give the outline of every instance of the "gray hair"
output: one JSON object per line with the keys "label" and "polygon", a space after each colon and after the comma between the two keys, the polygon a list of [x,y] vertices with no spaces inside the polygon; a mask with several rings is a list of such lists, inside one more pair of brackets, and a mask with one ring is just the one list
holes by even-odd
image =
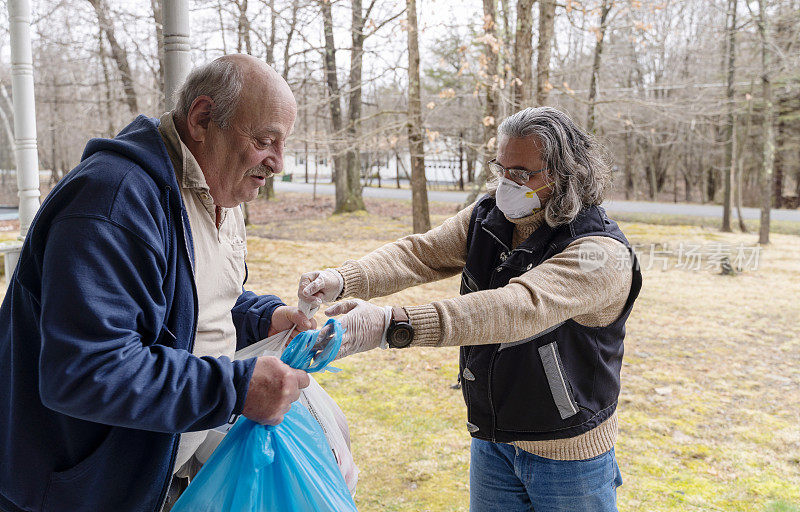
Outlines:
{"label": "gray hair", "polygon": [[611,169],[605,150],[594,137],[576,126],[566,114],[552,107],[527,108],[508,117],[498,126],[498,134],[514,138],[535,137],[540,146],[542,159],[548,170],[549,176],[554,182],[552,195],[545,206],[545,220],[551,227],[572,222],[583,207],[600,204],[611,181]]}
{"label": "gray hair", "polygon": [[223,129],[227,129],[235,113],[239,98],[243,88],[243,72],[240,65],[228,59],[219,58],[192,70],[176,94],[176,100],[175,115],[182,120],[186,120],[193,101],[200,96],[209,96],[214,104],[211,113],[212,120]]}

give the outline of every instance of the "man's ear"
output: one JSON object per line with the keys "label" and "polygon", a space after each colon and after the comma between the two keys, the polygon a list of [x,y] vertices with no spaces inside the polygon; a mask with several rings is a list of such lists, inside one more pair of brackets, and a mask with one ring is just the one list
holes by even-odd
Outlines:
{"label": "man's ear", "polygon": [[202,142],[206,138],[211,120],[211,114],[212,110],[215,105],[211,97],[203,95],[194,99],[187,115],[187,129],[190,137],[197,142]]}

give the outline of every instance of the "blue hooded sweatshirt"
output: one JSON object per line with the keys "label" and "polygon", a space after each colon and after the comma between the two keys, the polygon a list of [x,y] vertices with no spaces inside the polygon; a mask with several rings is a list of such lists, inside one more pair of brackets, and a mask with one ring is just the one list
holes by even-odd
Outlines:
{"label": "blue hooded sweatshirt", "polygon": [[[192,356],[197,317],[197,302],[190,226],[171,161],[157,129],[159,120],[139,116],[114,139],[94,139],[87,144],[81,163],[56,186],[43,203],[24,242],[21,257],[0,310],[0,509],[7,512],[30,511],[154,512],[160,509],[170,481],[180,433],[217,427],[242,410],[255,361]],[[266,336],[274,309],[283,304],[277,297],[243,292],[232,311],[239,349]]]}

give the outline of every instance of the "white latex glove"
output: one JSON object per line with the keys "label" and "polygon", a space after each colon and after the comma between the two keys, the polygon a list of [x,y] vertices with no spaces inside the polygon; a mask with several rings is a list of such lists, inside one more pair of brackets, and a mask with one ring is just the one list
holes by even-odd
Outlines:
{"label": "white latex glove", "polygon": [[313,271],[302,274],[299,282],[298,293],[298,297],[301,303],[306,303],[310,309],[317,308],[324,302],[329,303],[335,301],[343,291],[344,279],[338,271],[331,269],[326,269],[321,271]]}
{"label": "white latex glove", "polygon": [[336,304],[325,310],[325,314],[329,316],[344,315],[340,320],[345,330],[340,350],[337,358],[343,357],[373,349],[378,347],[387,348],[386,337],[386,331],[392,317],[392,308],[387,306],[381,307],[359,299],[350,299]]}

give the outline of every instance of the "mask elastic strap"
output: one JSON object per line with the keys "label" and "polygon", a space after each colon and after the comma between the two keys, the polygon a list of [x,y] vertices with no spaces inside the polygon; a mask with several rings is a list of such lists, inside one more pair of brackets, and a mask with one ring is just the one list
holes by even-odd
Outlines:
{"label": "mask elastic strap", "polygon": [[554,184],[551,182],[552,183],[545,184],[545,185],[534,190],[533,191],[534,193],[545,188],[547,188]]}

